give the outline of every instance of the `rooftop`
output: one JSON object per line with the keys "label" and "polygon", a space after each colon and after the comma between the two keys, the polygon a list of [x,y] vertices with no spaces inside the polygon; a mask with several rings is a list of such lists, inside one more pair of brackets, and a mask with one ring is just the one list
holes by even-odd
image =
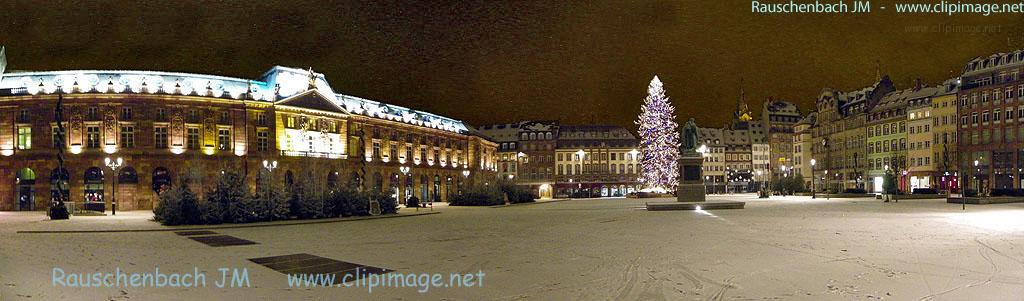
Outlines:
{"label": "rooftop", "polygon": [[462,121],[408,108],[350,95],[335,93],[323,74],[297,68],[275,66],[256,79],[246,79],[216,75],[158,71],[122,70],[71,70],[49,71],[5,71],[6,57],[0,47],[0,96],[39,95],[60,93],[157,94],[214,97],[228,99],[271,102],[287,98],[307,91],[312,82],[318,91],[351,114],[357,114],[459,133],[468,133],[468,128]]}

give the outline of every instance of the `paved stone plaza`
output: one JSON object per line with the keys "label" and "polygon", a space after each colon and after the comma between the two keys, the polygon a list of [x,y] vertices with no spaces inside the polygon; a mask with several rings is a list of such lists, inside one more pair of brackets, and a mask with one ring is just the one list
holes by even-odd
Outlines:
{"label": "paved stone plaza", "polygon": [[[817,199],[790,197],[759,200],[752,195],[709,196],[709,200],[739,200],[749,202],[743,210],[650,212],[639,209],[649,200],[621,199],[574,200],[542,204],[493,208],[438,207],[439,214],[344,222],[266,227],[213,229],[217,237],[210,245],[189,237],[210,233],[157,232],[26,234],[17,230],[37,230],[48,226],[41,213],[0,213],[0,300],[53,300],[57,299],[120,300],[248,299],[255,300],[318,299],[323,298],[397,300],[425,299],[474,300],[595,300],[872,299],[1011,300],[1024,294],[1024,204],[969,206],[966,212],[941,200],[909,200],[888,204],[874,199]],[[286,275],[276,270],[289,268],[287,258],[328,262],[337,266],[364,266],[397,273],[485,273],[482,287],[432,288],[421,294],[417,288],[376,288],[370,294],[365,287],[289,288]],[[55,267],[71,273],[111,272],[118,268],[132,272],[146,272],[191,273],[197,268],[208,275],[209,288],[54,288],[51,276]],[[160,228],[140,217],[145,213],[133,212],[122,217],[78,217],[53,227],[66,228]],[[216,288],[221,268],[247,269],[251,288]]]}

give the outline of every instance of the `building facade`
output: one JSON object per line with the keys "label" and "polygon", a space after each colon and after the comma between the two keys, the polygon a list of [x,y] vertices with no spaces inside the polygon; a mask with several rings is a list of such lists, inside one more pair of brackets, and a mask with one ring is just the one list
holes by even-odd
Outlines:
{"label": "building facade", "polygon": [[[812,151],[815,143],[811,132],[817,113],[811,112],[794,125],[793,146],[792,145],[793,155],[793,164],[795,173],[802,176],[808,189],[818,189],[822,186],[813,186],[821,181],[815,177],[818,160],[814,158]],[[812,159],[815,160],[814,165],[810,164]],[[813,185],[811,181],[815,181]]]}
{"label": "building facade", "polygon": [[779,166],[783,166],[792,167],[796,165],[793,155],[794,127],[802,118],[800,110],[792,102],[772,99],[768,99],[763,105],[761,116],[761,122],[766,132],[770,151],[769,159],[770,163],[764,170],[771,170],[771,177],[781,176],[782,172]]}
{"label": "building facade", "polygon": [[957,161],[957,132],[959,121],[957,110],[957,98],[958,86],[956,78],[945,81],[938,89],[936,96],[932,99],[932,115],[933,123],[932,127],[933,137],[932,148],[933,156],[932,160],[940,177],[938,184],[940,190],[958,189],[960,176]]}
{"label": "building facade", "polygon": [[1024,116],[1024,83],[1019,75],[1024,64],[1024,51],[1019,50],[1009,53],[994,54],[988,57],[974,59],[967,63],[960,78],[958,112],[961,124],[959,135],[959,158],[960,170],[965,172],[972,181],[964,184],[970,189],[986,194],[992,189],[1020,188],[1024,156],[1022,138],[1024,138],[1024,128],[1018,125]]}
{"label": "building facade", "polygon": [[[898,177],[902,179],[907,167],[906,161],[907,151],[907,96],[914,91],[911,90],[894,91],[884,96],[881,102],[870,110],[867,119],[867,159],[869,163],[867,170],[869,191],[879,193],[883,191],[884,177],[887,171],[891,170]],[[904,189],[901,182],[900,189]]]}
{"label": "building facade", "polygon": [[843,92],[829,88],[823,90],[816,101],[817,115],[812,132],[812,138],[815,142],[812,152],[815,158],[819,158],[820,169],[823,173],[825,189],[835,192],[841,192],[847,189],[864,189],[864,175],[867,165],[865,161],[867,112],[880,102],[883,96],[896,89],[887,76],[879,76],[874,85],[852,92]]}
{"label": "building facade", "polygon": [[723,141],[722,135],[724,130],[719,128],[702,128],[698,128],[698,140],[702,142],[703,151],[702,155],[704,160],[702,167],[703,174],[707,193],[721,193],[725,191],[726,180],[725,151],[726,147]]}
{"label": "building facade", "polygon": [[[501,169],[503,174],[507,177],[511,176],[518,185],[525,186],[535,193],[538,197],[546,199],[554,197],[555,171],[555,151],[560,127],[558,121],[524,121],[514,123],[482,126],[478,128],[481,134],[506,144],[501,148],[503,161],[509,169]],[[508,137],[514,132],[515,138]]]}
{"label": "building facade", "polygon": [[[249,189],[256,189],[256,173],[269,172],[273,180],[288,184],[300,181],[321,181],[328,186],[348,185],[390,193],[400,199],[414,195],[426,200],[443,201],[466,185],[495,179],[497,144],[482,137],[460,121],[420,111],[334,92],[322,73],[278,66],[254,80],[179,72],[79,70],[36,72],[9,71],[0,73],[0,195],[0,210],[43,210],[58,191],[70,196],[70,202],[110,209],[115,189],[119,210],[152,209],[158,201],[158,194],[188,177],[201,194],[219,171],[234,171],[244,176]],[[64,133],[57,130],[54,114],[59,99],[62,103]],[[115,174],[104,165],[104,159],[120,157],[124,163]],[[60,171],[56,158],[57,148],[64,148],[65,168]],[[276,168],[265,169],[262,161],[277,162]],[[116,176],[118,187],[111,187]]]}
{"label": "building facade", "polygon": [[640,158],[638,149],[639,141],[628,129],[619,126],[603,125],[565,125],[560,128],[555,155],[556,170],[555,177],[555,197],[615,197],[624,196],[639,189]]}
{"label": "building facade", "polygon": [[907,139],[908,143],[907,160],[907,168],[908,172],[906,186],[907,192],[912,192],[916,189],[923,188],[934,188],[939,177],[936,167],[936,163],[933,159],[933,125],[934,119],[932,114],[933,108],[933,99],[940,88],[935,87],[924,87],[919,81],[914,92],[907,96]]}

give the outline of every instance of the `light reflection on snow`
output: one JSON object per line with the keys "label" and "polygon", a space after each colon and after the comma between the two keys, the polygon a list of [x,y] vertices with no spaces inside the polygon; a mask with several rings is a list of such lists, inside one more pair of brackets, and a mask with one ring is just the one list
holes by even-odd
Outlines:
{"label": "light reflection on snow", "polygon": [[977,227],[985,229],[1009,232],[1020,231],[1024,231],[1024,210],[1002,210],[998,211],[975,212],[955,213],[949,214],[947,218],[954,223]]}

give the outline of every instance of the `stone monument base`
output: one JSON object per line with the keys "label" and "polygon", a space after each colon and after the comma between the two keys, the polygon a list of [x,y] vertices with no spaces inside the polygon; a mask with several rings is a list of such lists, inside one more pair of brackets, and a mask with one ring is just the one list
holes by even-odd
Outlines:
{"label": "stone monument base", "polygon": [[651,211],[687,210],[705,210],[728,209],[744,209],[745,202],[727,201],[722,202],[668,202],[646,203],[646,210]]}
{"label": "stone monument base", "polygon": [[676,197],[678,202],[706,202],[705,193],[705,188],[704,184],[679,184]]}
{"label": "stone monument base", "polygon": [[679,183],[677,189],[677,200],[680,202],[705,202],[705,189],[704,180],[702,176],[702,171],[703,157],[698,153],[684,153],[679,160],[679,165],[681,169]]}

